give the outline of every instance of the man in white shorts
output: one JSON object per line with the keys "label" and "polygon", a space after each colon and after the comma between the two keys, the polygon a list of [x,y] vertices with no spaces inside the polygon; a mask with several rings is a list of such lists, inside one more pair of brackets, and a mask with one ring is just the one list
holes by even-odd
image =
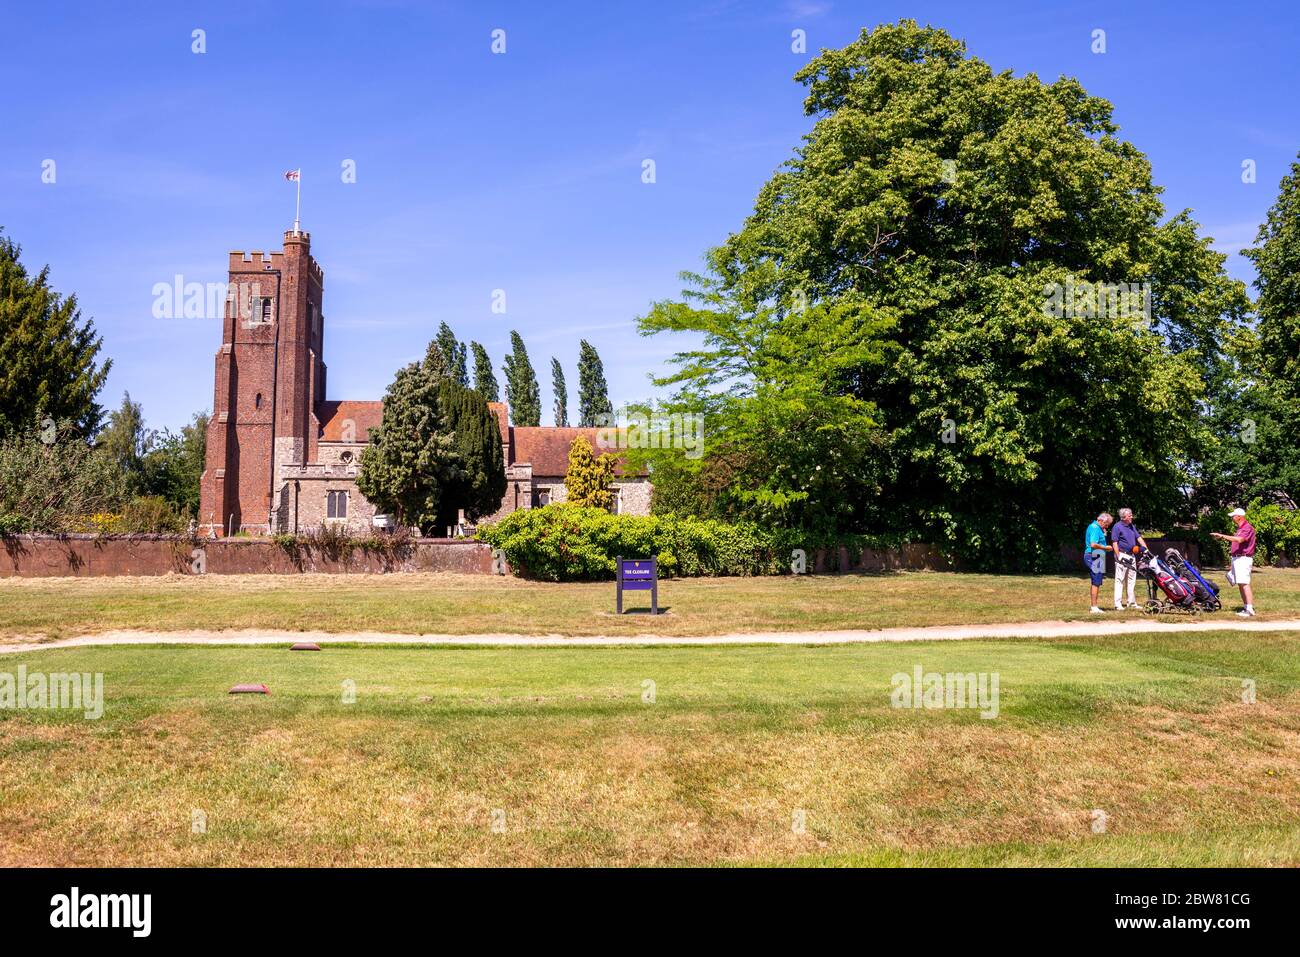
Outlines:
{"label": "man in white shorts", "polygon": [[1254,527],[1248,522],[1245,511],[1238,508],[1229,513],[1236,526],[1235,534],[1210,533],[1214,536],[1231,543],[1229,581],[1239,587],[1244,605],[1243,609],[1237,613],[1239,617],[1251,617],[1255,616],[1251,583],[1251,574],[1256,545],[1256,533]]}

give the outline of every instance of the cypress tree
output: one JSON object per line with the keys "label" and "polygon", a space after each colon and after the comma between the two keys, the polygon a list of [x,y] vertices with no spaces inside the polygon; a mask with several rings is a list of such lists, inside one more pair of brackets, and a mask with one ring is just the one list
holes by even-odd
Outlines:
{"label": "cypress tree", "polygon": [[563,371],[558,359],[553,356],[551,360],[552,376],[552,385],[554,397],[554,424],[559,427],[565,427],[569,425],[567,413],[567,388]]}
{"label": "cypress tree", "polygon": [[506,490],[505,465],[502,440],[496,418],[480,393],[446,378],[439,387],[439,399],[452,433],[460,471],[458,477],[449,483],[441,499],[437,524],[440,529],[455,525],[459,510],[464,510],[467,520],[474,521],[499,509]]}
{"label": "cypress tree", "polygon": [[506,358],[503,368],[506,381],[506,397],[513,423],[518,426],[539,426],[541,411],[539,385],[522,339],[517,331],[511,330],[512,351]]}
{"label": "cypress tree", "polygon": [[474,359],[474,388],[487,402],[500,402],[500,397],[499,385],[492,368],[490,358],[486,350],[480,343],[471,341],[470,345]]}
{"label": "cypress tree", "polygon": [[446,364],[435,341],[430,343],[423,363],[413,363],[400,370],[386,391],[381,426],[370,430],[370,446],[363,452],[356,482],[361,493],[382,512],[394,514],[404,525],[436,529],[444,498],[463,476],[459,455],[439,389],[448,380]]}
{"label": "cypress tree", "polygon": [[584,339],[580,343],[579,372],[579,426],[588,427],[611,424],[613,410],[608,395],[608,390],[601,359],[592,345]]}
{"label": "cypress tree", "polygon": [[112,360],[96,361],[103,343],[89,318],[83,324],[75,295],[63,298],[48,286],[48,265],[32,278],[19,261],[20,247],[0,233],[0,435],[36,428],[44,417],[61,423],[67,422],[83,436],[93,437],[100,427],[104,409],[94,400],[104,385]]}

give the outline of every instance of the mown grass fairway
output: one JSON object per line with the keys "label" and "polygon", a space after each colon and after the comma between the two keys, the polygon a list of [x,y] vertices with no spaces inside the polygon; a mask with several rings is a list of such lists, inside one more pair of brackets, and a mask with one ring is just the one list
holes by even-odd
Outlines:
{"label": "mown grass fairway", "polygon": [[[96,722],[66,711],[0,711],[0,865],[855,864],[1300,864],[1300,634],[1206,633],[1067,641],[987,641],[806,647],[498,649],[335,647],[319,653],[240,647],[106,647],[53,650],[3,657],[0,671],[105,672],[106,714]],[[990,721],[969,710],[901,710],[890,707],[890,676],[921,664],[926,671],[998,672],[1000,715]],[[270,697],[228,697],[230,684],[267,681]],[[1091,832],[1093,808],[1107,814],[1106,833]],[[192,833],[192,810],[207,814],[207,833]],[[343,681],[356,682],[356,704],[342,703]],[[1245,679],[1255,681],[1256,703],[1242,701]],[[804,834],[791,826],[803,810]]]}
{"label": "mown grass fairway", "polygon": [[[1081,576],[1012,576],[919,572],[868,575],[668,580],[661,586],[660,604],[670,612],[655,619],[643,614],[614,615],[613,583],[553,584],[483,576],[430,575],[172,576],[162,578],[0,579],[0,636],[67,636],[111,630],[264,629],[462,634],[476,633],[590,635],[627,635],[650,632],[666,635],[702,635],[728,632],[857,629],[1087,618],[1087,579]],[[1256,602],[1263,618],[1300,616],[1300,569],[1263,569],[1256,572]],[[1211,575],[1224,587],[1225,619],[1239,606],[1236,590],[1227,587],[1221,575]],[[634,594],[628,598],[629,608],[648,607],[648,597]],[[1111,584],[1108,579],[1101,597],[1108,604]]]}

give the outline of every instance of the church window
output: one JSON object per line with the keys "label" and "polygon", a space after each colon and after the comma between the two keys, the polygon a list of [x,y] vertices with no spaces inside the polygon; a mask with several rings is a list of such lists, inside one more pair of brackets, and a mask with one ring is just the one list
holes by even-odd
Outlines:
{"label": "church window", "polygon": [[348,492],[344,491],[329,491],[327,494],[327,517],[331,519],[347,519]]}

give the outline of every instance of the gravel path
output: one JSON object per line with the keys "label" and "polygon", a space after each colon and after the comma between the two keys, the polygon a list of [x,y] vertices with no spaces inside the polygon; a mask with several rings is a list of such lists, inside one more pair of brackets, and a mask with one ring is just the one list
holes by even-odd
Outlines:
{"label": "gravel path", "polygon": [[666,646],[762,644],[793,645],[952,640],[991,638],[1040,638],[1207,631],[1244,631],[1265,632],[1300,631],[1300,619],[1270,620],[1245,620],[1233,618],[1157,620],[1146,619],[1059,621],[962,626],[941,626],[871,630],[737,633],[705,636],[669,636],[649,634],[633,636],[585,636],[486,634],[463,635],[262,631],[186,631],[172,632],[116,631],[45,641],[20,638],[0,644],[0,655],[56,648],[114,645],[283,645],[295,642],[421,645],[526,646]]}

